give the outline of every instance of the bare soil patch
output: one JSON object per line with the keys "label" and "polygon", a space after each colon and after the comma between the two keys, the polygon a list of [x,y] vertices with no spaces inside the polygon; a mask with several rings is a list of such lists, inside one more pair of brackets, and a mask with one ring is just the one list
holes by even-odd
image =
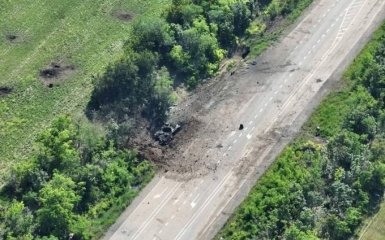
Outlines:
{"label": "bare soil patch", "polygon": [[5,96],[11,93],[13,89],[10,87],[4,86],[0,86],[0,97]]}
{"label": "bare soil patch", "polygon": [[25,41],[26,37],[24,32],[16,30],[17,31],[6,31],[1,33],[2,37],[4,37],[8,43],[14,44],[18,43],[21,43]]}
{"label": "bare soil patch", "polygon": [[13,42],[17,40],[17,39],[20,37],[14,34],[8,34],[7,33],[6,38],[9,42]]}
{"label": "bare soil patch", "polygon": [[224,70],[217,77],[200,86],[176,106],[170,113],[170,122],[181,124],[181,130],[174,137],[168,146],[162,146],[154,140],[150,131],[143,126],[142,131],[138,131],[130,141],[129,146],[138,150],[143,157],[155,163],[159,170],[164,171],[168,177],[179,179],[189,179],[206,175],[217,170],[216,159],[211,159],[208,154],[208,151],[214,151],[223,147],[223,136],[232,131],[238,131],[239,125],[236,113],[247,100],[250,95],[258,91],[259,86],[252,86],[249,81],[241,82],[235,80],[239,78],[239,73],[242,68],[244,71],[246,66],[241,60],[231,72]]}
{"label": "bare soil patch", "polygon": [[50,65],[43,69],[39,70],[39,75],[42,81],[50,88],[57,84],[61,81],[67,79],[76,70],[74,65],[65,64],[60,62],[52,62]]}
{"label": "bare soil patch", "polygon": [[118,10],[113,13],[113,17],[114,16],[118,19],[122,21],[127,22],[131,21],[134,17],[135,16],[131,13],[127,11],[123,10]]}

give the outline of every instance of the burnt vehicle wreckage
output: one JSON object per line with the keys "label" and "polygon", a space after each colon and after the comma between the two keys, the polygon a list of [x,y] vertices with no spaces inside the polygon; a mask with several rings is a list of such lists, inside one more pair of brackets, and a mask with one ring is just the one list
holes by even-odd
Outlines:
{"label": "burnt vehicle wreckage", "polygon": [[175,134],[181,129],[181,125],[172,123],[165,123],[161,128],[159,131],[155,132],[154,136],[155,140],[159,142],[160,145],[168,145],[172,140]]}
{"label": "burnt vehicle wreckage", "polygon": [[[155,140],[159,142],[160,145],[164,146],[170,144],[170,143],[173,139],[175,134],[176,134],[180,131],[181,127],[181,125],[180,124],[172,123],[165,123],[161,128],[160,130],[156,131],[154,135],[153,135]],[[244,124],[240,124],[238,129],[241,130],[245,129],[244,128]]]}

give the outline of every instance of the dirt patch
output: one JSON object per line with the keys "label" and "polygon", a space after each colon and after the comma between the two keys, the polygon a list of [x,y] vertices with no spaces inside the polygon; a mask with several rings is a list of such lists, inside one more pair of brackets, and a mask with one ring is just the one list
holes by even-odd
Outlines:
{"label": "dirt patch", "polygon": [[114,16],[118,19],[122,21],[128,22],[132,20],[134,17],[135,16],[131,13],[127,11],[121,10],[117,10],[119,11],[114,12],[113,16]]}
{"label": "dirt patch", "polygon": [[3,39],[4,37],[6,41],[11,44],[15,44],[25,42],[27,36],[25,32],[18,30],[6,30],[1,32],[0,34]]}
{"label": "dirt patch", "polygon": [[8,42],[12,44],[20,43],[24,41],[24,38],[22,34],[18,33],[14,33],[16,32],[12,33],[7,33],[5,34],[5,38],[7,41]]}
{"label": "dirt patch", "polygon": [[7,33],[6,38],[9,42],[14,42],[20,37],[14,34],[8,34]]}
{"label": "dirt patch", "polygon": [[0,87],[0,97],[5,96],[11,93],[13,89],[11,87],[1,86]]}
{"label": "dirt patch", "polygon": [[154,140],[153,134],[150,130],[144,120],[137,123],[136,129],[130,138],[128,144],[129,148],[137,149],[142,158],[152,161],[157,166],[158,170],[162,171],[180,179],[188,179],[199,175],[203,175],[206,169],[203,169],[194,167],[197,163],[196,159],[191,160],[185,150],[187,150],[191,147],[189,143],[190,143],[199,137],[197,134],[200,129],[204,128],[203,123],[199,120],[193,117],[187,118],[179,118],[181,126],[181,130],[175,135],[173,140],[167,145],[163,146]]}
{"label": "dirt patch", "polygon": [[40,77],[47,86],[47,87],[51,88],[55,85],[59,83],[61,81],[67,79],[70,75],[74,73],[75,69],[74,65],[65,64],[60,62],[52,62],[50,65],[43,69],[39,71],[39,75]]}

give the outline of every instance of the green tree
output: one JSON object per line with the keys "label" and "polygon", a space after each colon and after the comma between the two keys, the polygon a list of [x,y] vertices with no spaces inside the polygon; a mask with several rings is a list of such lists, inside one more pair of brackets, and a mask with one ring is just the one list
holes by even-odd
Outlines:
{"label": "green tree", "polygon": [[71,231],[71,225],[75,222],[76,216],[73,211],[75,205],[80,199],[75,190],[76,186],[75,182],[70,178],[55,172],[53,178],[39,191],[39,201],[41,208],[37,212],[37,218],[39,225],[39,234],[46,236],[53,235],[61,239],[67,239],[69,234]]}
{"label": "green tree", "polygon": [[347,222],[343,220],[342,220],[335,215],[332,214],[327,218],[326,223],[323,227],[322,232],[323,237],[328,238],[326,239],[340,240],[344,240],[350,237],[352,233],[351,229],[349,227]]}
{"label": "green tree", "polygon": [[172,43],[173,43],[173,39],[171,35],[169,26],[164,19],[157,17],[153,16],[148,18],[140,18],[132,24],[132,30],[132,34],[131,34],[134,38],[127,42],[128,47],[137,52],[141,52],[146,50],[150,51],[154,53],[157,52],[162,54],[168,52]]}
{"label": "green tree", "polygon": [[[5,212],[0,213],[0,221],[1,219],[0,227],[0,238],[5,239],[15,239],[32,240],[33,238],[32,234],[33,234],[35,227],[34,218],[31,211],[25,207],[23,202],[19,202],[15,200],[3,211]],[[1,228],[4,228],[3,232],[1,232]]]}
{"label": "green tree", "polygon": [[191,3],[191,1],[185,0],[173,0],[172,3],[166,12],[166,19],[168,23],[172,23],[181,25],[185,29],[191,26],[194,19],[195,19],[203,14],[203,10],[202,6],[201,6]]}
{"label": "green tree", "polygon": [[345,170],[349,170],[351,166],[354,156],[358,156],[362,152],[364,147],[360,140],[360,136],[356,134],[345,130],[338,134],[331,140],[327,146],[327,154],[329,161],[331,161],[329,166],[332,168],[332,175],[334,175],[334,168],[340,166],[344,168]]}
{"label": "green tree", "polygon": [[76,166],[80,164],[80,157],[75,147],[76,138],[77,134],[77,129],[75,125],[68,116],[63,116],[56,119],[48,130],[44,131],[40,136],[38,140],[38,148],[37,161],[40,168],[46,172],[51,176],[54,170],[64,171],[71,172]]}
{"label": "green tree", "polygon": [[377,132],[377,124],[376,120],[371,114],[367,112],[363,112],[362,110],[356,110],[349,114],[346,120],[345,121],[345,128],[346,128],[360,135],[365,135],[365,139],[366,138],[370,141],[374,139],[375,135]]}
{"label": "green tree", "polygon": [[360,181],[362,185],[362,188],[368,193],[370,202],[370,206],[375,209],[375,208],[381,200],[383,197],[385,189],[385,164],[383,163],[375,163],[371,170],[362,172],[362,173],[360,177]]}
{"label": "green tree", "polygon": [[217,6],[211,9],[208,13],[208,18],[211,24],[212,28],[216,34],[218,41],[223,48],[228,49],[234,49],[236,46],[236,37],[234,33],[234,26],[233,22],[234,18],[233,13],[229,8],[224,8]]}
{"label": "green tree", "polygon": [[240,1],[236,1],[235,3],[231,5],[231,9],[233,13],[234,19],[233,21],[234,25],[234,33],[236,36],[240,36],[244,35],[245,32],[247,28],[248,28],[251,21],[251,13],[247,6],[244,2]]}
{"label": "green tree", "polygon": [[302,231],[295,226],[296,225],[291,225],[286,231],[284,235],[284,239],[289,240],[315,240],[319,239],[315,234],[315,233],[308,231],[310,232],[306,232]]}
{"label": "green tree", "polygon": [[167,117],[166,113],[171,105],[175,102],[175,98],[173,90],[173,82],[171,78],[169,73],[165,67],[163,67],[156,72],[156,78],[153,88],[153,92],[151,97],[146,107],[146,113],[148,118],[151,119],[154,125],[158,125],[162,124],[166,121]]}

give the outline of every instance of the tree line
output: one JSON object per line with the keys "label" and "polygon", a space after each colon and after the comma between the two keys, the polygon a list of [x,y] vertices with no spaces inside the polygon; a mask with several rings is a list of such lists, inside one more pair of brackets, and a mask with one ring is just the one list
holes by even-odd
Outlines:
{"label": "tree line", "polygon": [[253,189],[248,197],[232,217],[218,236],[224,239],[329,239],[338,240],[349,239],[355,236],[364,219],[377,211],[380,203],[383,199],[385,187],[385,25],[383,25],[367,48],[355,61],[345,75],[348,87],[342,92],[332,95],[323,103],[310,120],[311,137],[300,137],[283,152],[272,167]]}
{"label": "tree line", "polygon": [[140,189],[153,176],[153,169],[149,162],[140,160],[135,151],[117,149],[111,134],[107,134],[86,122],[76,122],[66,115],[55,120],[52,125],[39,136],[34,154],[30,159],[16,163],[12,168],[7,178],[6,186],[2,190],[0,194],[0,238],[9,240],[14,239],[67,239],[88,239],[95,238],[104,231],[108,224],[112,224],[119,214]]}
{"label": "tree line", "polygon": [[295,0],[199,0],[173,0],[161,16],[157,17],[138,18],[133,24],[129,40],[125,44],[125,53],[118,61],[110,65],[104,74],[95,79],[95,87],[88,106],[88,116],[105,119],[115,119],[118,123],[130,121],[143,117],[149,120],[152,125],[162,124],[167,118],[166,113],[170,105],[174,103],[176,98],[174,88],[182,84],[188,89],[193,89],[204,79],[214,76],[224,58],[229,57],[243,44],[243,38],[250,36],[262,38],[265,31],[278,15],[287,15],[305,1]]}

